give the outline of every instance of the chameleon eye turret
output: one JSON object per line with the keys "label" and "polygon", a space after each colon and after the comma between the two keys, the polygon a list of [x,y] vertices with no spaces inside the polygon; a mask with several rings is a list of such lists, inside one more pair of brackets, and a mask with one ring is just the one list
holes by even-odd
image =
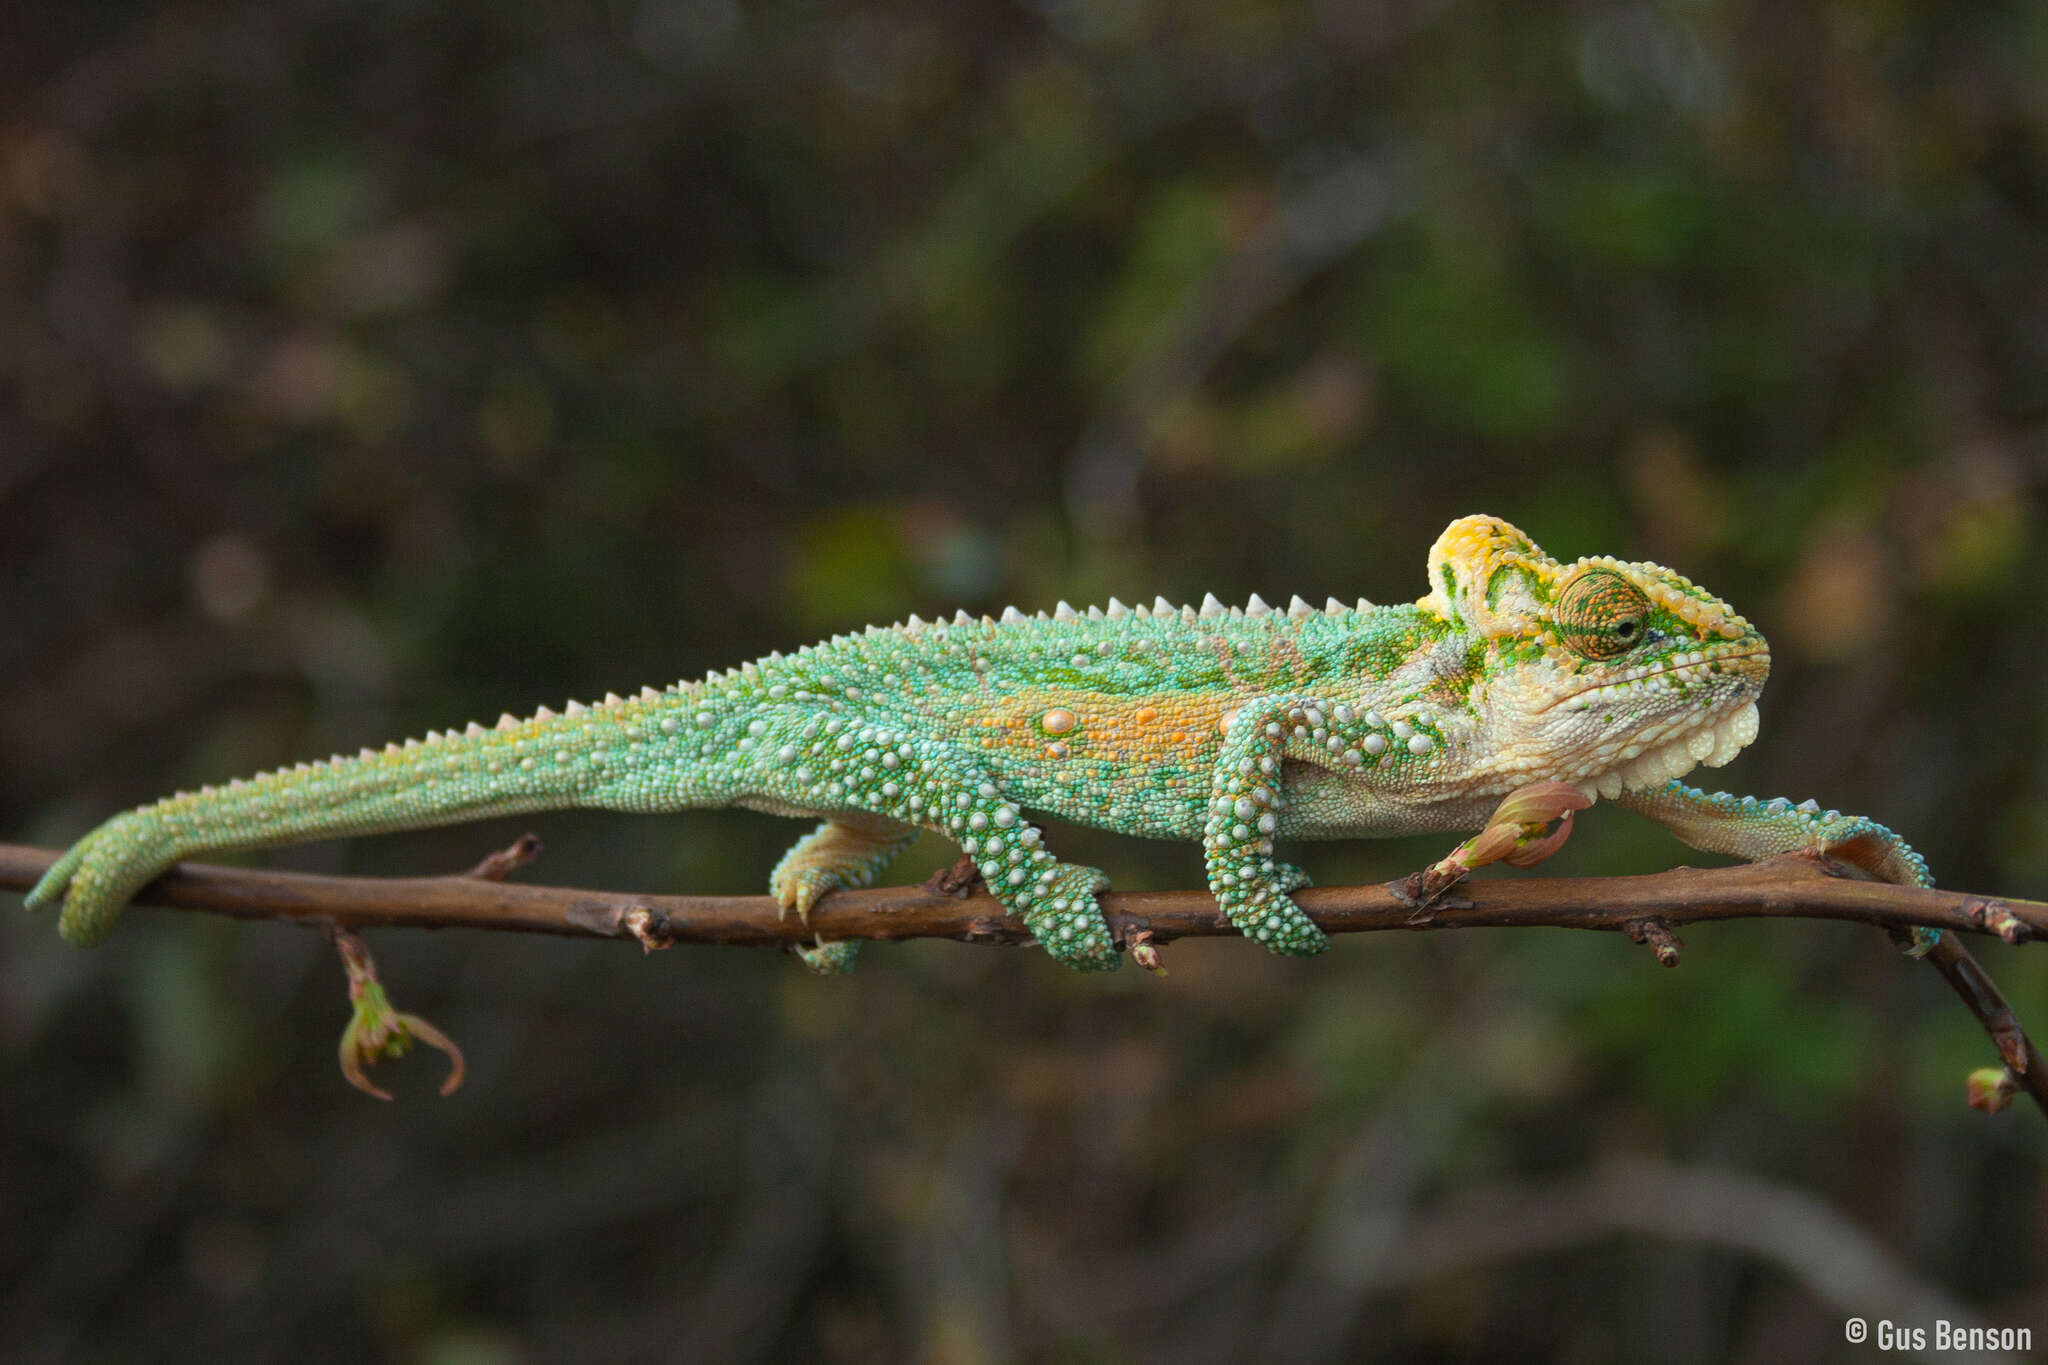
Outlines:
{"label": "chameleon eye turret", "polygon": [[1595,568],[1579,575],[1568,584],[1558,598],[1557,613],[1560,635],[1567,645],[1591,660],[1614,659],[1634,648],[1646,638],[1645,625],[1650,603],[1644,593],[1616,572]]}

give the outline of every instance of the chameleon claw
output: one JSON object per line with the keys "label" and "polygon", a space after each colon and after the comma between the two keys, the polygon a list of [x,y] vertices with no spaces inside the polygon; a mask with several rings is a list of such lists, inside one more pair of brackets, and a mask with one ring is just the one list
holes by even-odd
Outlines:
{"label": "chameleon claw", "polygon": [[1127,941],[1127,947],[1133,962],[1147,971],[1161,977],[1167,976],[1159,947],[1153,940],[1153,930],[1141,929],[1131,934]]}
{"label": "chameleon claw", "polygon": [[417,1039],[446,1053],[451,1067],[439,1090],[442,1095],[451,1095],[464,1080],[465,1064],[461,1050],[448,1036],[420,1016],[396,1011],[378,980],[374,961],[362,939],[349,931],[337,928],[330,930],[330,938],[340,954],[348,979],[352,1016],[341,1037],[338,1050],[340,1068],[351,1085],[375,1098],[390,1101],[394,1096],[368,1079],[366,1068],[378,1062],[403,1056]]}

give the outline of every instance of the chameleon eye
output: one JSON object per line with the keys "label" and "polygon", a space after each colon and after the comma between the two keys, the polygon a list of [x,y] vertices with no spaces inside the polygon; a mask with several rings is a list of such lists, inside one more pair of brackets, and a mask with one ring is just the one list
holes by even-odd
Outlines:
{"label": "chameleon eye", "polygon": [[1557,601],[1557,619],[1561,637],[1569,647],[1591,660],[1608,660],[1626,653],[1644,639],[1649,603],[1643,593],[1619,574],[1594,568],[1581,575],[1564,589]]}

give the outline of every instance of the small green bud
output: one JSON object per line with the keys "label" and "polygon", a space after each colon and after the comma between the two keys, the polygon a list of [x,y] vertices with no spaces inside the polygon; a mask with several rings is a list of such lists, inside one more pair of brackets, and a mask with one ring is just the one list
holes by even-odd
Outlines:
{"label": "small green bud", "polygon": [[1986,1113],[1998,1113],[2008,1107],[2019,1091],[2018,1079],[2006,1067],[1984,1067],[1970,1072],[1967,1083],[1968,1102],[1971,1107]]}

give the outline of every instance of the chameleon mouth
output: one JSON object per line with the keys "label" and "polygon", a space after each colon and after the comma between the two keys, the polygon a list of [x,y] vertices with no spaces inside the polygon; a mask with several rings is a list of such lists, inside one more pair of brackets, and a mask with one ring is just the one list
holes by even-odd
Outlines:
{"label": "chameleon mouth", "polygon": [[[1638,684],[1661,678],[1673,677],[1682,682],[1709,682],[1720,676],[1720,666],[1745,660],[1760,659],[1767,677],[1770,650],[1764,647],[1753,647],[1735,652],[1697,650],[1660,665],[1633,670],[1607,682],[1592,684],[1559,697],[1554,705],[1597,694],[1621,695]],[[1755,669],[1744,669],[1741,673],[1750,673]]]}

